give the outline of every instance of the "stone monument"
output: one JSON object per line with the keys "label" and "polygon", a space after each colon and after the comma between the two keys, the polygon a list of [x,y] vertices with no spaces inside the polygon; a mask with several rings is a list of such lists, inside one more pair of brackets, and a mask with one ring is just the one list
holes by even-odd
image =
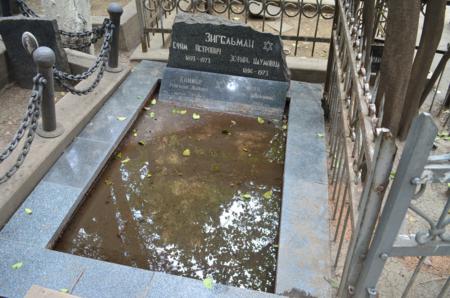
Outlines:
{"label": "stone monument", "polygon": [[246,25],[206,14],[200,14],[196,15],[181,13],[176,16],[173,28],[168,64],[163,77],[159,99],[182,103],[188,101],[192,105],[209,109],[254,116],[258,115],[274,117],[279,117],[283,114],[290,78],[280,37],[272,34],[259,32]]}
{"label": "stone monument", "polygon": [[70,73],[70,68],[68,62],[67,57],[62,45],[59,34],[58,27],[55,20],[51,20],[40,18],[10,17],[0,18],[0,32],[7,51],[8,67],[11,79],[23,88],[32,88],[33,84],[32,80],[36,73],[36,67],[30,54],[24,47],[22,41],[22,36],[24,32],[28,32],[35,36],[40,46],[46,46],[54,50],[56,57],[56,67],[60,70]]}

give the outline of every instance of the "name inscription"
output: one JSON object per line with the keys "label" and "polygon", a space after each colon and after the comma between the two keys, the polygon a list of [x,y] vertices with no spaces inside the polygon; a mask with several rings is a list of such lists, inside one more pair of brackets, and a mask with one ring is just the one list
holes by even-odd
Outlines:
{"label": "name inscription", "polygon": [[289,75],[280,38],[269,33],[258,32],[247,26],[231,23],[226,20],[204,22],[197,18],[194,23],[193,16],[177,15],[173,28],[168,66],[171,67],[203,71],[278,81],[289,81]]}

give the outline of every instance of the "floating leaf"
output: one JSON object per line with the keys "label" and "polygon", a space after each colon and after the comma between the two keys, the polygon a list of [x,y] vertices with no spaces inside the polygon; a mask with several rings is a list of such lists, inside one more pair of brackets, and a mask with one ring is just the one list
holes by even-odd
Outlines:
{"label": "floating leaf", "polygon": [[200,115],[196,113],[193,113],[192,117],[195,121],[196,120],[200,119]]}
{"label": "floating leaf", "polygon": [[209,276],[203,280],[203,284],[205,288],[210,289],[214,288],[213,287],[214,281],[212,277],[210,276]]}
{"label": "floating leaf", "polygon": [[317,137],[322,138],[324,137],[324,134],[322,133],[317,133]]}
{"label": "floating leaf", "polygon": [[121,121],[125,121],[127,118],[128,117],[122,116],[117,116],[117,120]]}
{"label": "floating leaf", "polygon": [[11,264],[11,268],[15,270],[19,269],[23,266],[23,262],[18,262],[16,263],[12,265]]}
{"label": "floating leaf", "polygon": [[151,102],[152,105],[155,105],[157,101],[155,100],[157,99],[152,99]]}
{"label": "floating leaf", "polygon": [[247,200],[251,199],[251,194],[247,193],[246,193],[242,195],[243,199]]}
{"label": "floating leaf", "polygon": [[109,186],[113,184],[111,180],[107,179],[106,180],[105,178],[104,183]]}
{"label": "floating leaf", "polygon": [[28,208],[25,208],[24,210],[26,214],[31,215],[32,213],[32,209]]}
{"label": "floating leaf", "polygon": [[214,164],[211,166],[211,170],[214,172],[219,172],[220,170],[220,166],[218,164]]}
{"label": "floating leaf", "polygon": [[269,199],[271,198],[273,193],[271,189],[270,191],[265,192],[263,195],[263,196],[265,199]]}
{"label": "floating leaf", "polygon": [[128,157],[121,161],[122,164],[125,164],[129,162],[130,160],[130,158]]}
{"label": "floating leaf", "polygon": [[190,149],[185,149],[182,153],[183,156],[188,157],[191,155]]}
{"label": "floating leaf", "polygon": [[67,293],[70,291],[66,288],[61,288],[59,291],[63,293]]}
{"label": "floating leaf", "polygon": [[144,146],[145,145],[145,141],[142,140],[138,142],[138,144]]}
{"label": "floating leaf", "polygon": [[265,120],[261,117],[257,117],[257,122],[260,124],[264,124],[265,122]]}
{"label": "floating leaf", "polygon": [[173,109],[172,112],[173,114],[177,114],[184,115],[188,112],[187,111],[186,109],[178,110],[180,109]]}

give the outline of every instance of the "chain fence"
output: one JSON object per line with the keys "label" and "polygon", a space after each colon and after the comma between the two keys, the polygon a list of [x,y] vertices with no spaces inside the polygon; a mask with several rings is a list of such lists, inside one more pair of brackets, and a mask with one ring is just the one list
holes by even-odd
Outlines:
{"label": "chain fence", "polygon": [[[99,54],[94,64],[88,69],[82,73],[77,75],[71,74],[66,73],[55,68],[53,71],[55,80],[63,87],[66,91],[76,95],[85,95],[93,91],[97,87],[101,80],[103,76],[106,69],[108,60],[111,52],[111,44],[113,36],[114,26],[110,20],[106,19],[104,23],[104,38],[102,46]],[[96,72],[98,69],[97,75],[95,79],[92,84],[85,88],[80,90],[72,86],[69,82],[79,82],[88,78]]]}
{"label": "chain fence", "polygon": [[[81,74],[74,75],[58,70],[55,66],[53,71],[55,80],[60,84],[65,91],[79,96],[88,94],[96,88],[100,82],[106,69],[111,50],[111,44],[113,37],[114,25],[109,18],[106,17],[101,27],[95,28],[91,31],[71,32],[59,30],[60,34],[65,37],[65,41],[63,42],[63,46],[75,50],[83,50],[87,49],[92,45],[96,43],[99,39],[103,38],[103,43],[101,47],[100,52],[93,65]],[[23,0],[16,0],[19,9],[24,16],[39,18],[39,15],[34,12]],[[88,78],[96,72],[98,70],[95,80],[86,88],[79,90],[75,88],[71,82],[79,82]]]}
{"label": "chain fence", "polygon": [[[91,45],[95,44],[98,40],[102,38],[105,32],[105,30],[110,20],[106,19],[101,27],[95,28],[91,31],[71,32],[63,30],[58,31],[62,38],[61,39],[64,47],[76,50],[86,51]],[[40,18],[40,16],[36,13],[27,5],[25,1],[21,0],[16,0],[17,5],[19,9],[23,16],[27,17]]]}
{"label": "chain fence", "polygon": [[[77,50],[81,50],[86,49],[97,42],[99,39],[104,38],[98,55],[93,65],[83,72],[79,74],[73,74],[58,70],[54,65],[50,74],[54,78],[48,77],[46,78],[42,73],[38,73],[33,80],[33,89],[27,107],[27,111],[20,126],[11,141],[0,154],[0,164],[7,160],[17,148],[22,139],[25,137],[25,141],[22,148],[14,164],[7,170],[5,174],[0,174],[0,185],[9,180],[17,171],[23,163],[30,150],[31,145],[34,139],[38,125],[38,120],[43,109],[41,106],[42,101],[49,99],[45,96],[44,87],[52,88],[53,84],[47,84],[47,80],[53,79],[61,85],[64,90],[78,96],[85,95],[91,92],[97,87],[101,80],[107,67],[114,67],[111,62],[110,58],[113,46],[118,46],[117,42],[113,45],[113,39],[118,39],[117,32],[114,30],[120,22],[120,15],[114,22],[106,17],[101,27],[95,28],[91,31],[71,32],[59,30],[59,33],[66,38],[62,46]],[[23,0],[16,0],[17,5],[21,13],[26,17],[30,17],[39,18],[39,15],[34,12]],[[90,85],[82,89],[75,88],[74,84],[83,81],[96,73],[96,77]],[[54,103],[53,95],[51,95],[50,102]],[[48,93],[53,94],[53,90]]]}
{"label": "chain fence", "polygon": [[4,183],[11,178],[23,163],[28,154],[35,135],[38,124],[38,120],[40,115],[40,106],[43,94],[43,89],[47,82],[40,73],[33,78],[34,83],[32,91],[27,107],[27,111],[18,130],[15,134],[12,140],[3,151],[0,156],[0,164],[4,162],[15,150],[27,131],[25,142],[15,162],[6,173],[0,176],[0,184]]}

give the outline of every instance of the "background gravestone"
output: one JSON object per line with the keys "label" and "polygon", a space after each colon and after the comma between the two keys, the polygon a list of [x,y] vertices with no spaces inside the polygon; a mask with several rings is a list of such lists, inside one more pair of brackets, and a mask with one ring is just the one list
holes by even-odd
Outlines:
{"label": "background gravestone", "polygon": [[188,102],[192,105],[215,110],[239,113],[245,115],[281,116],[283,114],[290,77],[280,37],[269,33],[259,32],[246,25],[208,14],[199,14],[195,15],[180,13],[176,18],[173,26],[168,66],[165,70],[161,86],[160,99],[178,102]]}
{"label": "background gravestone", "polygon": [[70,68],[67,59],[67,57],[62,45],[57,25],[55,20],[19,17],[8,17],[4,18],[0,18],[0,32],[7,51],[7,56],[10,78],[16,82],[20,87],[30,89],[34,85],[32,80],[36,73],[36,67],[31,56],[24,48],[22,44],[22,34],[27,31],[33,34],[38,41],[40,46],[46,46],[54,50],[56,58],[56,67],[60,70],[70,73]]}

